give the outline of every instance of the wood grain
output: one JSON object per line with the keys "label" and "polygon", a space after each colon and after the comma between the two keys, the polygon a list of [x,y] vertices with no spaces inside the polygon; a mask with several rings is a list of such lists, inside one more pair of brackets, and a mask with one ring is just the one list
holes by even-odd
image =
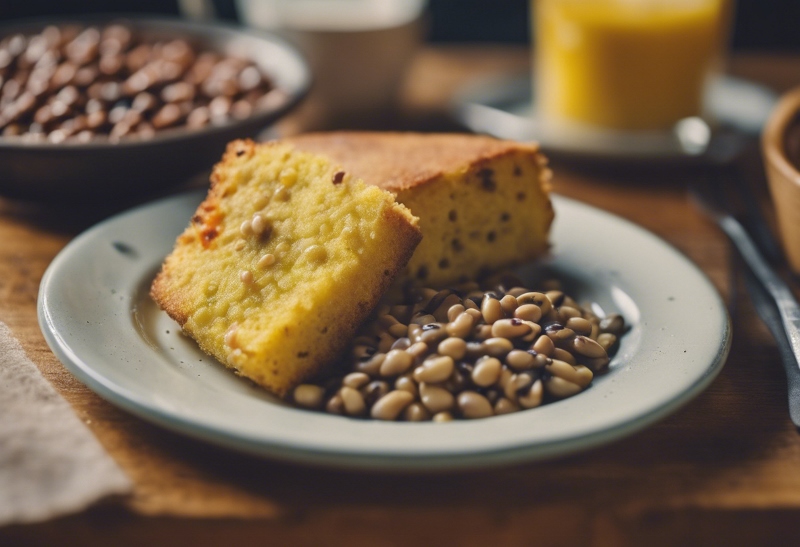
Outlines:
{"label": "wood grain", "polygon": [[[716,381],[694,401],[652,427],[612,445],[552,461],[477,472],[428,475],[365,474],[304,467],[246,456],[181,437],[132,417],[100,399],[71,376],[48,350],[35,320],[38,284],[50,260],[78,232],[130,203],[82,204],[52,207],[0,200],[0,319],[9,325],[32,359],[135,482],[135,492],[130,498],[113,500],[89,512],[43,524],[0,529],[0,544],[51,544],[68,537],[85,544],[141,545],[147,542],[193,544],[262,540],[276,544],[346,543],[350,545],[431,544],[673,545],[677,544],[784,545],[800,542],[800,438],[787,415],[785,381],[774,342],[756,317],[737,278],[730,276],[730,249],[723,236],[690,205],[684,188],[694,173],[687,171],[648,173],[579,170],[565,161],[554,161],[556,192],[603,208],[639,224],[667,240],[699,265],[730,303],[735,335],[729,361]],[[426,119],[442,109],[456,88],[474,76],[527,68],[528,54],[523,48],[429,48],[418,57],[404,92],[404,110]],[[800,80],[799,58],[751,56],[733,59],[730,70],[783,89]],[[692,313],[691,301],[685,303],[687,315]]]}

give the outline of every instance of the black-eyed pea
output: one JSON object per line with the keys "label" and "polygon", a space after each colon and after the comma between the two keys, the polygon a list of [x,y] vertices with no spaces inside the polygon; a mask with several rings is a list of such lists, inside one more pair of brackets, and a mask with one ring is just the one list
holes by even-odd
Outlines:
{"label": "black-eyed pea", "polygon": [[484,296],[481,306],[481,310],[483,318],[486,324],[490,325],[504,317],[504,314],[499,300],[488,294]]}
{"label": "black-eyed pea", "polygon": [[445,381],[452,373],[455,367],[454,360],[448,356],[432,355],[424,360],[422,364],[414,370],[414,379],[418,382],[436,383]]}
{"label": "black-eyed pea", "polygon": [[480,394],[474,391],[464,391],[458,395],[457,404],[460,412],[464,418],[471,419],[476,419],[485,418],[493,415],[493,409],[487,398]]}
{"label": "black-eyed pea", "polygon": [[596,340],[599,345],[605,349],[607,353],[617,342],[617,336],[611,333],[603,333],[598,335]]}
{"label": "black-eyed pea", "polygon": [[353,367],[354,371],[361,372],[373,377],[377,377],[380,373],[379,371],[386,354],[382,353],[376,353],[370,359],[363,361],[356,361]]}
{"label": "black-eyed pea", "polygon": [[[452,393],[457,393],[463,390],[467,382],[465,374],[468,374],[465,372],[461,372],[457,368],[446,381],[441,384],[441,388],[442,387]],[[463,363],[459,363],[460,366]]]}
{"label": "black-eyed pea", "polygon": [[411,368],[415,361],[415,357],[406,351],[404,350],[395,349],[388,352],[381,365],[379,371],[381,376],[386,377],[398,376],[403,374]]}
{"label": "black-eyed pea", "polygon": [[386,314],[380,315],[377,320],[378,324],[385,330],[386,330],[393,325],[400,323],[395,317],[387,313]]}
{"label": "black-eyed pea", "polygon": [[565,327],[559,323],[555,323],[545,327],[544,331],[547,336],[551,338],[556,346],[565,346],[570,344],[576,335],[573,330]]}
{"label": "black-eyed pea", "polygon": [[497,387],[504,391],[508,383],[515,373],[511,371],[508,367],[502,367],[501,373],[496,384]]}
{"label": "black-eyed pea", "polygon": [[507,294],[500,299],[500,304],[502,309],[506,316],[513,316],[514,312],[518,306],[516,298],[511,295]]}
{"label": "black-eyed pea", "polygon": [[407,391],[412,394],[416,398],[418,394],[418,384],[414,380],[411,374],[405,374],[395,380],[394,389]]}
{"label": "black-eyed pea", "polygon": [[457,303],[450,307],[447,312],[447,321],[450,322],[454,321],[460,314],[464,312],[466,308],[461,303]]}
{"label": "black-eyed pea", "polygon": [[441,387],[423,382],[419,386],[419,395],[422,403],[431,413],[436,414],[453,408],[455,403],[455,398],[451,392]]}
{"label": "black-eyed pea", "polygon": [[431,414],[421,403],[415,402],[408,406],[403,413],[404,420],[412,422],[427,421],[431,419]]}
{"label": "black-eyed pea", "polygon": [[408,326],[401,323],[397,323],[388,327],[387,332],[392,336],[397,339],[402,338],[407,336],[408,330]]}
{"label": "black-eyed pea", "polygon": [[505,397],[500,397],[494,404],[494,411],[495,415],[500,415],[512,413],[516,412],[520,410],[520,406],[513,401]]}
{"label": "black-eyed pea", "polygon": [[593,359],[607,357],[607,352],[599,343],[585,336],[576,336],[572,341],[572,350],[576,353],[582,356]]}
{"label": "black-eyed pea", "polygon": [[351,351],[351,355],[353,359],[361,361],[366,361],[373,357],[377,352],[377,342],[373,345],[365,345],[360,344],[358,345],[354,345]]}
{"label": "black-eyed pea", "polygon": [[573,366],[577,364],[577,362],[575,358],[570,352],[560,348],[556,348],[552,356],[553,359],[560,360],[568,363]]}
{"label": "black-eyed pea", "polygon": [[475,323],[475,320],[471,314],[467,312],[462,312],[451,322],[446,325],[445,330],[450,336],[461,338],[463,339],[469,336]]}
{"label": "black-eyed pea", "polygon": [[396,340],[396,338],[387,332],[381,332],[379,335],[378,346],[377,348],[379,352],[384,353],[388,352],[391,348],[393,344]]}
{"label": "black-eyed pea", "polygon": [[408,337],[403,337],[397,339],[392,345],[391,349],[402,349],[400,350],[408,349],[412,344]]}
{"label": "black-eyed pea", "polygon": [[540,406],[542,402],[544,390],[542,381],[538,379],[532,383],[529,389],[517,397],[517,401],[521,407],[528,409]]}
{"label": "black-eyed pea", "polygon": [[507,354],[505,358],[505,363],[512,369],[516,371],[524,371],[533,368],[535,363],[535,356],[530,352],[522,350],[514,349]]}
{"label": "black-eyed pea", "polygon": [[593,372],[588,368],[581,365],[572,365],[564,361],[553,359],[551,363],[545,367],[546,371],[552,375],[558,377],[575,384],[582,388],[588,386],[591,382],[593,378]]}
{"label": "black-eyed pea", "polygon": [[529,321],[523,320],[523,323],[529,326],[531,330],[529,333],[519,339],[524,342],[532,342],[536,340],[540,336],[542,329],[540,325],[536,323]]}
{"label": "black-eyed pea", "polygon": [[467,313],[472,317],[474,322],[476,323],[483,320],[483,317],[481,312],[479,308],[470,308],[468,306],[464,313]]}
{"label": "black-eyed pea", "polygon": [[503,394],[500,390],[492,388],[486,390],[483,394],[493,407],[498,399],[501,398]]}
{"label": "black-eyed pea", "polygon": [[411,320],[410,324],[414,324],[422,326],[423,325],[436,322],[436,318],[430,314],[418,314]]}
{"label": "black-eyed pea", "polygon": [[414,401],[414,397],[411,393],[401,390],[395,390],[388,393],[376,401],[371,409],[370,414],[373,418],[390,421],[394,420]]}
{"label": "black-eyed pea", "polygon": [[581,312],[577,309],[566,305],[562,305],[562,306],[558,308],[558,313],[562,323],[566,323],[569,319],[582,317]]}
{"label": "black-eyed pea", "polygon": [[359,389],[369,383],[370,377],[366,374],[362,372],[353,372],[348,374],[344,377],[342,381],[342,385],[350,387],[355,389]]}
{"label": "black-eyed pea", "polygon": [[332,414],[342,415],[345,412],[343,400],[339,394],[336,394],[328,400],[325,406],[325,411]]}
{"label": "black-eyed pea", "polygon": [[527,389],[535,380],[534,376],[528,373],[514,373],[508,380],[503,391],[505,396],[511,400],[515,400],[520,392]]}
{"label": "black-eyed pea", "polygon": [[451,357],[456,361],[460,360],[465,356],[467,343],[463,339],[455,337],[450,337],[440,342],[437,349],[437,353]]}
{"label": "black-eyed pea", "polygon": [[589,368],[594,372],[601,372],[607,369],[611,359],[607,356],[606,357],[594,358],[596,359],[581,357],[579,360],[581,364]]}
{"label": "black-eyed pea", "polygon": [[499,337],[511,339],[520,338],[531,333],[531,328],[529,324],[517,318],[513,318],[511,319],[501,319],[494,322],[491,327],[491,333],[493,337]]}
{"label": "black-eyed pea", "polygon": [[442,300],[442,301],[439,305],[432,313],[438,322],[448,322],[448,314],[449,310],[452,306],[461,304],[461,298],[455,294],[451,293]]}
{"label": "black-eyed pea", "polygon": [[415,361],[420,361],[427,355],[430,350],[429,346],[423,342],[418,342],[413,344],[405,351],[414,357]]}
{"label": "black-eyed pea", "polygon": [[389,384],[384,381],[373,381],[359,389],[367,405],[370,406],[389,392],[390,388]]}
{"label": "black-eyed pea", "polygon": [[472,337],[476,339],[482,341],[492,337],[492,325],[484,324],[479,325],[475,326],[472,333]]}
{"label": "black-eyed pea", "polygon": [[535,354],[534,359],[534,369],[540,369],[544,367],[550,363],[552,359],[546,355],[537,353],[533,350],[528,350]]}
{"label": "black-eyed pea", "polygon": [[541,308],[534,304],[525,304],[518,307],[514,312],[514,317],[524,320],[529,321],[536,323],[541,320],[542,314]]}
{"label": "black-eyed pea", "polygon": [[562,290],[550,290],[545,293],[548,298],[552,304],[555,308],[561,307],[564,301],[565,295]]}
{"label": "black-eyed pea", "polygon": [[487,355],[500,359],[504,359],[509,352],[514,348],[513,344],[509,339],[497,337],[493,337],[484,341],[482,345],[484,350]]}
{"label": "black-eyed pea", "polygon": [[624,329],[624,320],[620,314],[610,314],[602,319],[599,324],[600,331],[603,333],[610,333],[618,336],[621,335]]}
{"label": "black-eyed pea", "polygon": [[350,416],[363,416],[366,412],[366,404],[361,394],[355,389],[344,385],[339,391],[338,395],[341,399],[345,413]]}
{"label": "black-eyed pea", "polygon": [[558,398],[566,398],[574,395],[580,392],[582,388],[576,384],[572,383],[557,376],[552,376],[544,381],[545,390],[551,395]]}
{"label": "black-eyed pea", "polygon": [[542,335],[537,338],[531,348],[539,354],[545,355],[549,357],[552,356],[555,349],[555,345],[550,337],[545,335]]}
{"label": "black-eyed pea", "polygon": [[320,386],[309,384],[301,384],[296,387],[293,392],[293,398],[296,403],[304,408],[317,409],[321,407],[324,401],[325,390]]}
{"label": "black-eyed pea", "polygon": [[530,304],[536,304],[540,309],[543,316],[545,315],[553,309],[553,304],[546,294],[535,292],[528,292],[518,297],[517,298],[519,305]]}
{"label": "black-eyed pea", "polygon": [[487,356],[477,361],[471,375],[473,383],[481,387],[488,387],[496,383],[500,376],[502,368],[501,362],[496,358]]}
{"label": "black-eyed pea", "polygon": [[436,423],[440,423],[451,422],[454,418],[451,412],[446,411],[435,414],[431,420]]}
{"label": "black-eyed pea", "polygon": [[565,325],[566,327],[571,329],[579,335],[589,336],[592,331],[592,323],[586,319],[582,317],[572,317],[567,319]]}
{"label": "black-eyed pea", "polygon": [[422,332],[419,337],[419,341],[426,343],[430,347],[434,347],[443,340],[448,337],[448,334],[444,328],[444,324],[440,323],[429,323],[422,326]]}

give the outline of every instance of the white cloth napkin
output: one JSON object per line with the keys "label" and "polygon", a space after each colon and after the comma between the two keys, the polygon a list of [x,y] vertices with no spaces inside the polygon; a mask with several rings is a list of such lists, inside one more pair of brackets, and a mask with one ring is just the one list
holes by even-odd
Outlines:
{"label": "white cloth napkin", "polygon": [[133,488],[130,481],[89,430],[74,413],[69,405],[44,378],[34,363],[29,360],[21,346],[4,323],[0,320],[0,525],[41,521],[82,510],[98,500],[109,495],[129,493]]}

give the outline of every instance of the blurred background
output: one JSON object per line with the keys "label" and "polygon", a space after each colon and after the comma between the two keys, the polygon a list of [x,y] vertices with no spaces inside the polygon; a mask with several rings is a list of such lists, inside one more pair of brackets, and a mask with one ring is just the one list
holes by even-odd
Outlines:
{"label": "blurred background", "polygon": [[[428,0],[429,20],[428,41],[439,43],[454,42],[484,42],[523,43],[529,41],[530,33],[528,20],[529,0]],[[110,3],[105,0],[27,0],[23,2],[3,2],[0,6],[0,19],[5,20],[17,18],[51,15],[71,15],[87,13],[142,13],[175,15],[203,6],[203,10],[212,10],[218,18],[234,22],[242,22],[242,11],[238,0],[120,0]],[[733,48],[741,50],[800,50],[800,3],[796,0],[736,0],[736,14],[732,42]]]}

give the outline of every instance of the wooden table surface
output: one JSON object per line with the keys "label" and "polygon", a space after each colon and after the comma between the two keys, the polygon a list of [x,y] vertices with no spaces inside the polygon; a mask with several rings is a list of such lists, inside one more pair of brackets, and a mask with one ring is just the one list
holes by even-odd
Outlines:
{"label": "wooden table surface", "polygon": [[[684,186],[693,173],[678,171],[615,173],[601,169],[574,169],[565,161],[555,163],[555,192],[598,206],[640,224],[673,244],[703,269],[730,304],[734,327],[734,344],[723,372],[702,395],[668,418],[619,442],[565,458],[493,470],[419,476],[357,473],[304,467],[246,456],[172,434],[113,407],[74,379],[47,348],[36,321],[36,300],[39,281],[50,260],[81,230],[131,203],[50,207],[0,200],[0,319],[11,328],[30,356],[136,484],[129,498],[110,500],[85,513],[41,524],[0,528],[0,544],[30,543],[63,544],[66,537],[90,545],[139,545],[147,543],[212,544],[257,541],[275,545],[302,544],[388,545],[397,543],[479,545],[575,544],[610,545],[674,545],[680,542],[722,545],[797,545],[800,540],[800,435],[788,418],[784,375],[776,346],[755,315],[745,293],[730,274],[730,252],[726,239],[689,204]],[[424,49],[416,59],[403,92],[400,126],[407,128],[452,129],[442,111],[453,91],[473,77],[526,69],[529,55],[524,48],[467,46]],[[730,71],[783,90],[800,82],[800,57],[750,55],[733,58]],[[760,173],[757,156],[744,166],[757,178]]]}

